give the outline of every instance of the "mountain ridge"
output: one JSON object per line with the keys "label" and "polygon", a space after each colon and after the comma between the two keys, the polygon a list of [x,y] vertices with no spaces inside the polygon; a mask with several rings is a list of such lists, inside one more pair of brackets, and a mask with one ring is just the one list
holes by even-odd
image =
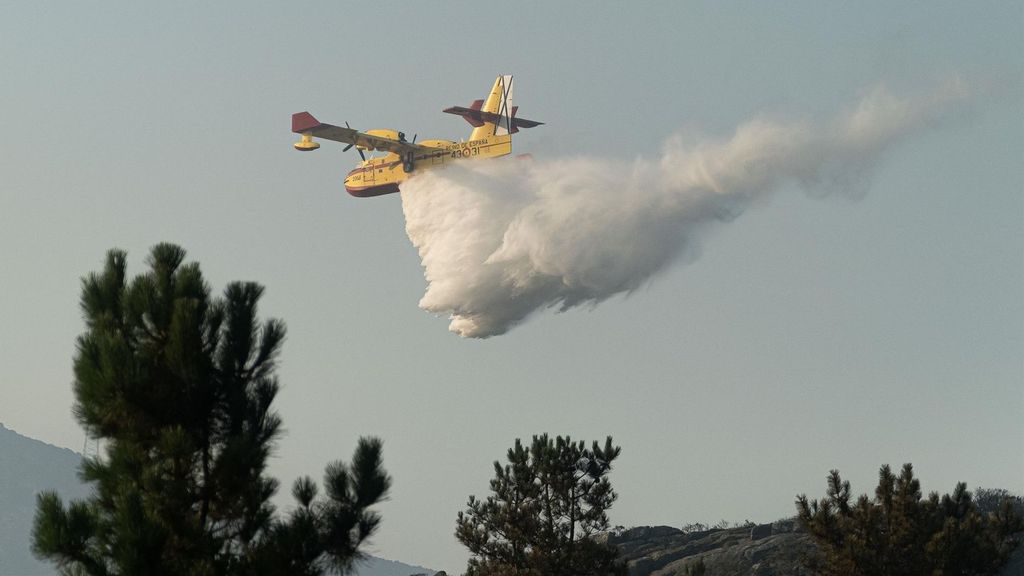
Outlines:
{"label": "mountain ridge", "polygon": [[[795,517],[766,524],[748,525],[730,528],[713,528],[697,531],[683,530],[668,526],[644,526],[618,530],[598,535],[598,540],[618,547],[622,559],[626,561],[630,576],[685,576],[701,561],[709,576],[809,576],[814,573],[805,567],[804,559],[817,553],[817,546],[809,534],[803,531]],[[1020,545],[996,576],[1024,576],[1024,545]]]}
{"label": "mountain ridge", "polygon": [[[666,526],[643,526],[626,529],[620,528],[596,536],[602,541],[617,547],[629,567],[630,576],[681,576],[701,559],[705,562],[707,573],[717,576],[764,576],[809,574],[802,566],[801,556],[815,552],[815,545],[808,534],[802,531],[795,519],[789,518],[766,524],[751,524],[729,528],[686,527],[682,529]],[[57,573],[53,566],[35,559],[31,554],[29,540],[35,509],[35,495],[44,490],[56,490],[64,500],[86,498],[92,491],[76,477],[82,456],[77,452],[22,435],[0,423],[0,576],[52,576]],[[433,576],[435,570],[391,560],[370,556],[356,567],[355,576]],[[1020,546],[998,576],[1019,576],[1024,574],[1024,546]]]}
{"label": "mountain ridge", "polygon": [[77,473],[81,455],[69,449],[56,446],[21,435],[0,423],[0,574],[22,576],[48,575],[56,573],[50,566],[35,559],[30,552],[30,533],[35,511],[35,495],[44,490],[55,490],[64,500],[88,497],[90,489],[78,480]]}
{"label": "mountain ridge", "polygon": [[[20,434],[0,423],[0,576],[53,576],[58,573],[51,564],[40,561],[32,555],[30,547],[30,534],[35,512],[35,495],[44,490],[54,490],[65,500],[87,498],[91,492],[90,487],[79,480],[77,475],[82,455],[70,449],[53,445]],[[409,576],[413,574],[433,575],[435,570],[391,560],[370,556],[366,560],[358,564],[354,576]]]}

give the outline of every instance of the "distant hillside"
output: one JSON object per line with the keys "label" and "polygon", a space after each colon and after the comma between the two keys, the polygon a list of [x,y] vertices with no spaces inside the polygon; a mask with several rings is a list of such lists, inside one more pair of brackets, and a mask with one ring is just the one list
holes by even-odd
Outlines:
{"label": "distant hillside", "polygon": [[[668,526],[638,527],[600,535],[601,539],[618,547],[623,557],[628,563],[630,576],[683,576],[687,569],[703,559],[707,576],[801,576],[810,574],[803,566],[803,557],[815,553],[816,547],[809,535],[801,531],[793,518],[768,524],[745,527],[687,532]],[[998,576],[1024,576],[1024,545],[1016,551]]]}
{"label": "distant hillside", "polygon": [[39,562],[32,556],[29,546],[29,536],[35,509],[35,495],[42,490],[56,490],[64,499],[85,498],[90,491],[76,479],[80,456],[72,451],[22,436],[0,424],[0,574],[15,576],[51,576],[56,572],[50,565]]}
{"label": "distant hillside", "polygon": [[604,539],[619,548],[623,557],[628,561],[630,576],[682,576],[688,568],[703,559],[709,576],[766,576],[803,574],[801,556],[815,551],[815,546],[808,535],[797,531],[794,520],[785,520],[770,524],[747,527],[686,532],[667,526],[639,527],[603,535]]}
{"label": "distant hillside", "polygon": [[370,557],[365,563],[360,565],[355,572],[355,576],[410,576],[416,574],[421,574],[427,576],[432,576],[436,571],[421,567],[408,565],[400,562],[373,557]]}
{"label": "distant hillside", "polygon": [[[42,490],[56,490],[64,500],[86,498],[90,489],[78,480],[77,473],[81,456],[70,450],[53,446],[18,434],[0,424],[0,576],[54,576],[56,572],[52,565],[38,561],[32,556],[29,545],[29,536],[35,511],[35,495]],[[356,576],[409,576],[413,574],[433,575],[435,571],[394,561],[371,557],[357,568]]]}

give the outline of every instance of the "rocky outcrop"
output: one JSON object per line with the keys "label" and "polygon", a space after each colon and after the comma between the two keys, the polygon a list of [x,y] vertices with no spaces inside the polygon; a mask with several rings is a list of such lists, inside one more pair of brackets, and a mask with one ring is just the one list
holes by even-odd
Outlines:
{"label": "rocky outcrop", "polygon": [[[802,531],[794,518],[769,524],[689,532],[666,526],[640,527],[601,534],[598,539],[618,547],[622,558],[627,561],[630,576],[683,576],[688,568],[703,560],[707,576],[798,576],[811,574],[804,566],[804,559],[817,554],[817,548],[810,536]],[[1024,576],[1024,544],[1023,542],[996,576]]]}
{"label": "rocky outcrop", "polygon": [[998,576],[1020,576],[1024,575],[1024,542],[1021,542],[1022,538],[1018,538],[1019,545],[1008,561],[998,573]]}
{"label": "rocky outcrop", "polygon": [[802,557],[816,552],[815,546],[808,535],[797,530],[796,523],[790,519],[770,524],[689,532],[666,526],[640,527],[601,535],[603,540],[619,548],[622,556],[628,562],[630,576],[682,576],[688,568],[703,559],[708,574],[716,576],[765,576],[798,575],[807,573],[802,567]]}

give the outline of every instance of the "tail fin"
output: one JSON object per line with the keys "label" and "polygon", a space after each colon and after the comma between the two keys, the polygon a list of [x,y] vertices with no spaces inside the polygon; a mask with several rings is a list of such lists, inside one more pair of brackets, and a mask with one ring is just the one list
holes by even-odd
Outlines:
{"label": "tail fin", "polygon": [[482,139],[494,135],[503,135],[514,134],[521,128],[528,128],[543,124],[539,122],[516,118],[518,107],[513,105],[512,101],[513,87],[513,76],[509,75],[497,76],[491,91],[485,100],[475,100],[470,108],[458,107],[446,108],[444,112],[463,116],[474,128],[470,136],[470,140]]}
{"label": "tail fin", "polygon": [[[481,109],[482,113],[486,114],[484,126],[474,128],[469,140],[486,137],[492,135],[505,135],[510,134],[511,126],[513,85],[513,75],[504,75],[497,78]],[[493,113],[494,117],[490,117]]]}

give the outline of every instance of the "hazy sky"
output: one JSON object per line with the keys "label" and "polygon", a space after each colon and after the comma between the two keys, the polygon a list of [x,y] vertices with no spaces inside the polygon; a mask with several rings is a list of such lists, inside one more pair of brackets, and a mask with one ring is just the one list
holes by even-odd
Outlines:
{"label": "hazy sky", "polygon": [[[133,275],[152,244],[169,240],[184,245],[218,292],[231,279],[256,280],[268,286],[261,313],[288,322],[278,407],[287,428],[271,470],[287,486],[300,474],[319,476],[328,460],[349,458],[359,435],[380,435],[395,488],[371,551],[379,555],[459,573],[467,556],[453,536],[454,520],[469,494],[485,495],[492,465],[517,438],[545,432],[595,440],[611,433],[624,451],[611,478],[621,497],[610,514],[614,525],[773,520],[793,513],[795,494],[822,495],[827,470],[840,468],[858,493],[872,490],[880,464],[913,462],[926,490],[950,491],[957,481],[1024,492],[1024,14],[1022,3],[676,3],[350,3],[305,1],[298,3],[8,3],[0,20],[0,404],[0,422],[20,433],[80,451],[85,436],[71,416],[71,360],[81,325],[78,278],[100,267],[109,247],[128,249]],[[960,77],[977,94],[969,106],[888,148],[864,180],[864,196],[814,194],[790,185],[702,237],[699,250],[631,295],[560,314],[545,311],[503,336],[469,341],[447,332],[448,320],[417,308],[426,286],[418,254],[406,236],[399,197],[358,200],[345,194],[341,180],[358,158],[330,142],[313,155],[293,151],[289,114],[307,109],[324,121],[457,140],[470,126],[440,109],[482,98],[500,73],[514,74],[521,115],[548,123],[518,136],[515,148],[538,157],[657,158],[667,138],[729,138],[737,126],[754,118],[829,119],[881,84],[895,94],[923,95],[951,77]]]}

